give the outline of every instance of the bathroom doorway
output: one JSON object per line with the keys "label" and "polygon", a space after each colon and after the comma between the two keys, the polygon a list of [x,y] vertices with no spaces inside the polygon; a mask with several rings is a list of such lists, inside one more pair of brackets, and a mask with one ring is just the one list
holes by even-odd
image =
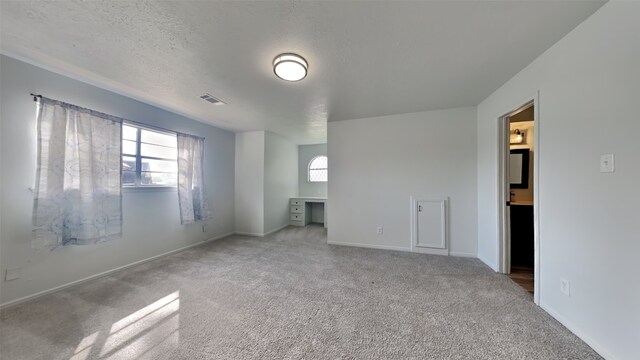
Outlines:
{"label": "bathroom doorway", "polygon": [[508,113],[500,118],[500,183],[501,220],[502,224],[501,231],[500,257],[501,261],[500,272],[506,274],[517,284],[531,294],[534,301],[538,303],[538,281],[539,277],[537,215],[537,189],[538,159],[537,112],[535,98],[516,109]]}
{"label": "bathroom doorway", "polygon": [[509,165],[510,241],[510,268],[509,275],[511,279],[533,295],[534,289],[534,234],[533,201],[534,186],[533,177],[533,154],[535,150],[533,142],[535,130],[534,117],[534,104],[509,117]]}

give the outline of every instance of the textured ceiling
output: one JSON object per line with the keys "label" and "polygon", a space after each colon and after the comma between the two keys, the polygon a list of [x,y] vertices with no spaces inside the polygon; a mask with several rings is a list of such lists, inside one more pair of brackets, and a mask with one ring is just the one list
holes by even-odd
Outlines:
{"label": "textured ceiling", "polygon": [[[349,119],[454,107],[476,105],[601,6],[604,1],[400,2],[271,2],[137,1],[1,1],[1,47],[3,53],[19,57],[198,120],[236,131],[267,130],[279,133],[300,145],[326,142],[326,122]],[[309,61],[309,75],[300,83],[288,83],[274,77],[271,60],[280,52],[297,52]],[[199,95],[207,92],[224,100],[228,105],[214,106],[200,99]]]}

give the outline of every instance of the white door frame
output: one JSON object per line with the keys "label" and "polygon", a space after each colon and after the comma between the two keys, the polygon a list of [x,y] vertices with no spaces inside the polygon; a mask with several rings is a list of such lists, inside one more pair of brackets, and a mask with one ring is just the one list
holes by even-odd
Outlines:
{"label": "white door frame", "polygon": [[510,273],[510,246],[509,215],[506,204],[509,199],[509,192],[507,184],[508,164],[509,128],[508,117],[534,104],[534,150],[533,154],[534,168],[533,180],[534,194],[534,297],[534,303],[539,305],[540,299],[540,222],[539,210],[540,206],[539,196],[540,192],[539,171],[540,150],[539,137],[540,132],[539,105],[539,91],[516,104],[507,112],[498,118],[498,172],[497,176],[498,226],[498,242],[497,246],[498,272],[505,274]]}

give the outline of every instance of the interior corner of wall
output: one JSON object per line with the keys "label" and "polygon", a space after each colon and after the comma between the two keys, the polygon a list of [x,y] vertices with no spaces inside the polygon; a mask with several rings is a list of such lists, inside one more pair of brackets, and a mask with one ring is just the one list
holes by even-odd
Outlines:
{"label": "interior corner of wall", "polygon": [[477,258],[482,262],[496,272],[500,271],[499,270],[497,267],[497,263],[490,261],[479,252],[478,251]]}

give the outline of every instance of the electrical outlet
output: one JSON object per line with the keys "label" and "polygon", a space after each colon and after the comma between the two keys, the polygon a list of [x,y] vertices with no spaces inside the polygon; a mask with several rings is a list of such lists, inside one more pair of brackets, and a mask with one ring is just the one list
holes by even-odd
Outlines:
{"label": "electrical outlet", "polygon": [[570,296],[570,281],[563,278],[561,278],[560,281],[560,289],[562,293],[568,296]]}
{"label": "electrical outlet", "polygon": [[21,274],[20,273],[20,268],[11,268],[13,269],[7,268],[5,271],[5,281],[10,281],[19,279]]}
{"label": "electrical outlet", "polygon": [[376,231],[378,235],[382,235],[383,233],[383,228],[382,226],[378,226],[376,230]]}
{"label": "electrical outlet", "polygon": [[600,158],[600,172],[605,173],[610,172],[614,172],[615,170],[614,165],[614,154],[602,154]]}

